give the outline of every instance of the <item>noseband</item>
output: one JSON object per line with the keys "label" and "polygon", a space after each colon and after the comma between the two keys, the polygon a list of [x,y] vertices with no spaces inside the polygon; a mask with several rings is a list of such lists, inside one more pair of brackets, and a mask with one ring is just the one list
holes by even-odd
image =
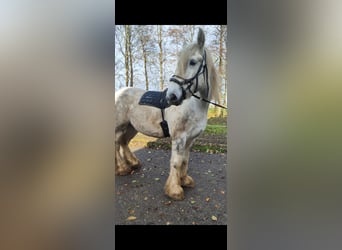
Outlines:
{"label": "noseband", "polygon": [[[177,75],[173,75],[170,79],[170,81],[172,81],[176,83],[181,87],[182,91],[182,98],[185,99],[187,89],[193,96],[198,90],[198,78],[202,73],[207,86],[207,90],[206,97],[208,97],[209,93],[208,73],[208,71],[206,61],[206,53],[204,49],[204,53],[202,62],[196,74],[191,78],[186,79],[182,77]],[[195,88],[193,93],[191,89],[191,88],[194,83],[195,83]],[[184,86],[186,86],[185,90]],[[177,80],[180,79],[182,80]]]}

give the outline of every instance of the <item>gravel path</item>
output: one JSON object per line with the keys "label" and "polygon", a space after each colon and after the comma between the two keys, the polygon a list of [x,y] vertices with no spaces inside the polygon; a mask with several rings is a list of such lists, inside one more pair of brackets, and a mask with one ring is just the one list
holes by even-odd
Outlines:
{"label": "gravel path", "polygon": [[164,194],[163,188],[169,173],[169,162],[171,151],[142,148],[134,152],[140,160],[143,166],[128,176],[116,176],[115,181],[115,225],[227,225],[227,158],[226,154],[212,154],[196,152],[191,152],[188,172],[193,178],[195,182],[195,188],[185,188],[185,199],[182,201],[173,201]]}

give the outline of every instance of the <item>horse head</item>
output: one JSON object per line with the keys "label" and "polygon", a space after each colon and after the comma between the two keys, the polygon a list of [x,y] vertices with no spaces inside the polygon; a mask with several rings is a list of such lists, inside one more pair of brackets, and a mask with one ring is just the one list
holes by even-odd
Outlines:
{"label": "horse head", "polygon": [[217,100],[218,92],[218,75],[215,69],[212,59],[204,45],[205,43],[205,36],[203,31],[200,27],[197,37],[197,42],[194,43],[184,48],[181,52],[179,57],[175,74],[171,77],[166,95],[167,102],[171,105],[180,105],[184,99],[190,98],[192,96],[197,93],[203,98],[210,99],[214,96]]}

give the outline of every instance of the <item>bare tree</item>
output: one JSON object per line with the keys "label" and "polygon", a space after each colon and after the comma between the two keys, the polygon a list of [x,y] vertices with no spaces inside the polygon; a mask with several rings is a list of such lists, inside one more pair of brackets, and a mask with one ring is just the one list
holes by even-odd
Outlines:
{"label": "bare tree", "polygon": [[168,29],[168,34],[171,38],[171,40],[176,46],[176,50],[174,54],[175,55],[177,55],[182,47],[183,45],[183,35],[184,37],[183,31],[180,26],[171,26],[169,30]]}
{"label": "bare tree", "polygon": [[137,28],[137,32],[138,34],[141,47],[142,51],[142,55],[144,64],[145,85],[146,90],[149,90],[149,81],[147,67],[148,60],[147,57],[148,57],[148,53],[147,48],[150,36],[148,33],[148,27],[144,26],[138,26]]}
{"label": "bare tree", "polygon": [[129,25],[128,40],[128,52],[130,67],[130,87],[133,87],[133,82],[134,78],[133,71],[134,73],[133,66],[133,61],[132,44],[132,30],[130,26]]}
{"label": "bare tree", "polygon": [[181,26],[181,29],[183,34],[181,38],[182,40],[183,46],[190,43],[194,42],[194,34],[195,36],[196,26],[194,25],[183,25],[185,26]]}
{"label": "bare tree", "polygon": [[129,25],[125,25],[125,69],[126,75],[125,73],[126,79],[125,77],[126,83],[126,87],[129,86],[130,78],[131,75],[129,74],[130,70],[130,45],[131,29]]}
{"label": "bare tree", "polygon": [[[219,73],[221,77],[224,82],[223,99],[223,104],[226,105],[227,103],[227,90],[226,77],[226,73],[224,65],[225,59],[225,45],[226,37],[225,39],[226,33],[226,27],[225,25],[221,25],[217,28],[219,29]],[[223,116],[223,111],[222,109],[220,115]]]}
{"label": "bare tree", "polygon": [[115,25],[115,88],[122,88],[125,83],[125,60],[124,62],[125,56],[125,30],[123,25]]}
{"label": "bare tree", "polygon": [[164,87],[163,68],[163,46],[162,39],[163,29],[162,25],[158,25],[158,30],[157,28],[158,36],[159,54],[159,59],[160,77],[160,89],[161,91]]}

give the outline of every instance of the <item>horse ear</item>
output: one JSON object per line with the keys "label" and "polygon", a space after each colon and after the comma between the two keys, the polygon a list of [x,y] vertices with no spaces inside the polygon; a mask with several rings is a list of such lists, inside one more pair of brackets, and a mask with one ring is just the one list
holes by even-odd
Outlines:
{"label": "horse ear", "polygon": [[197,38],[197,42],[201,49],[204,47],[205,40],[205,36],[203,31],[200,27],[199,30]]}

